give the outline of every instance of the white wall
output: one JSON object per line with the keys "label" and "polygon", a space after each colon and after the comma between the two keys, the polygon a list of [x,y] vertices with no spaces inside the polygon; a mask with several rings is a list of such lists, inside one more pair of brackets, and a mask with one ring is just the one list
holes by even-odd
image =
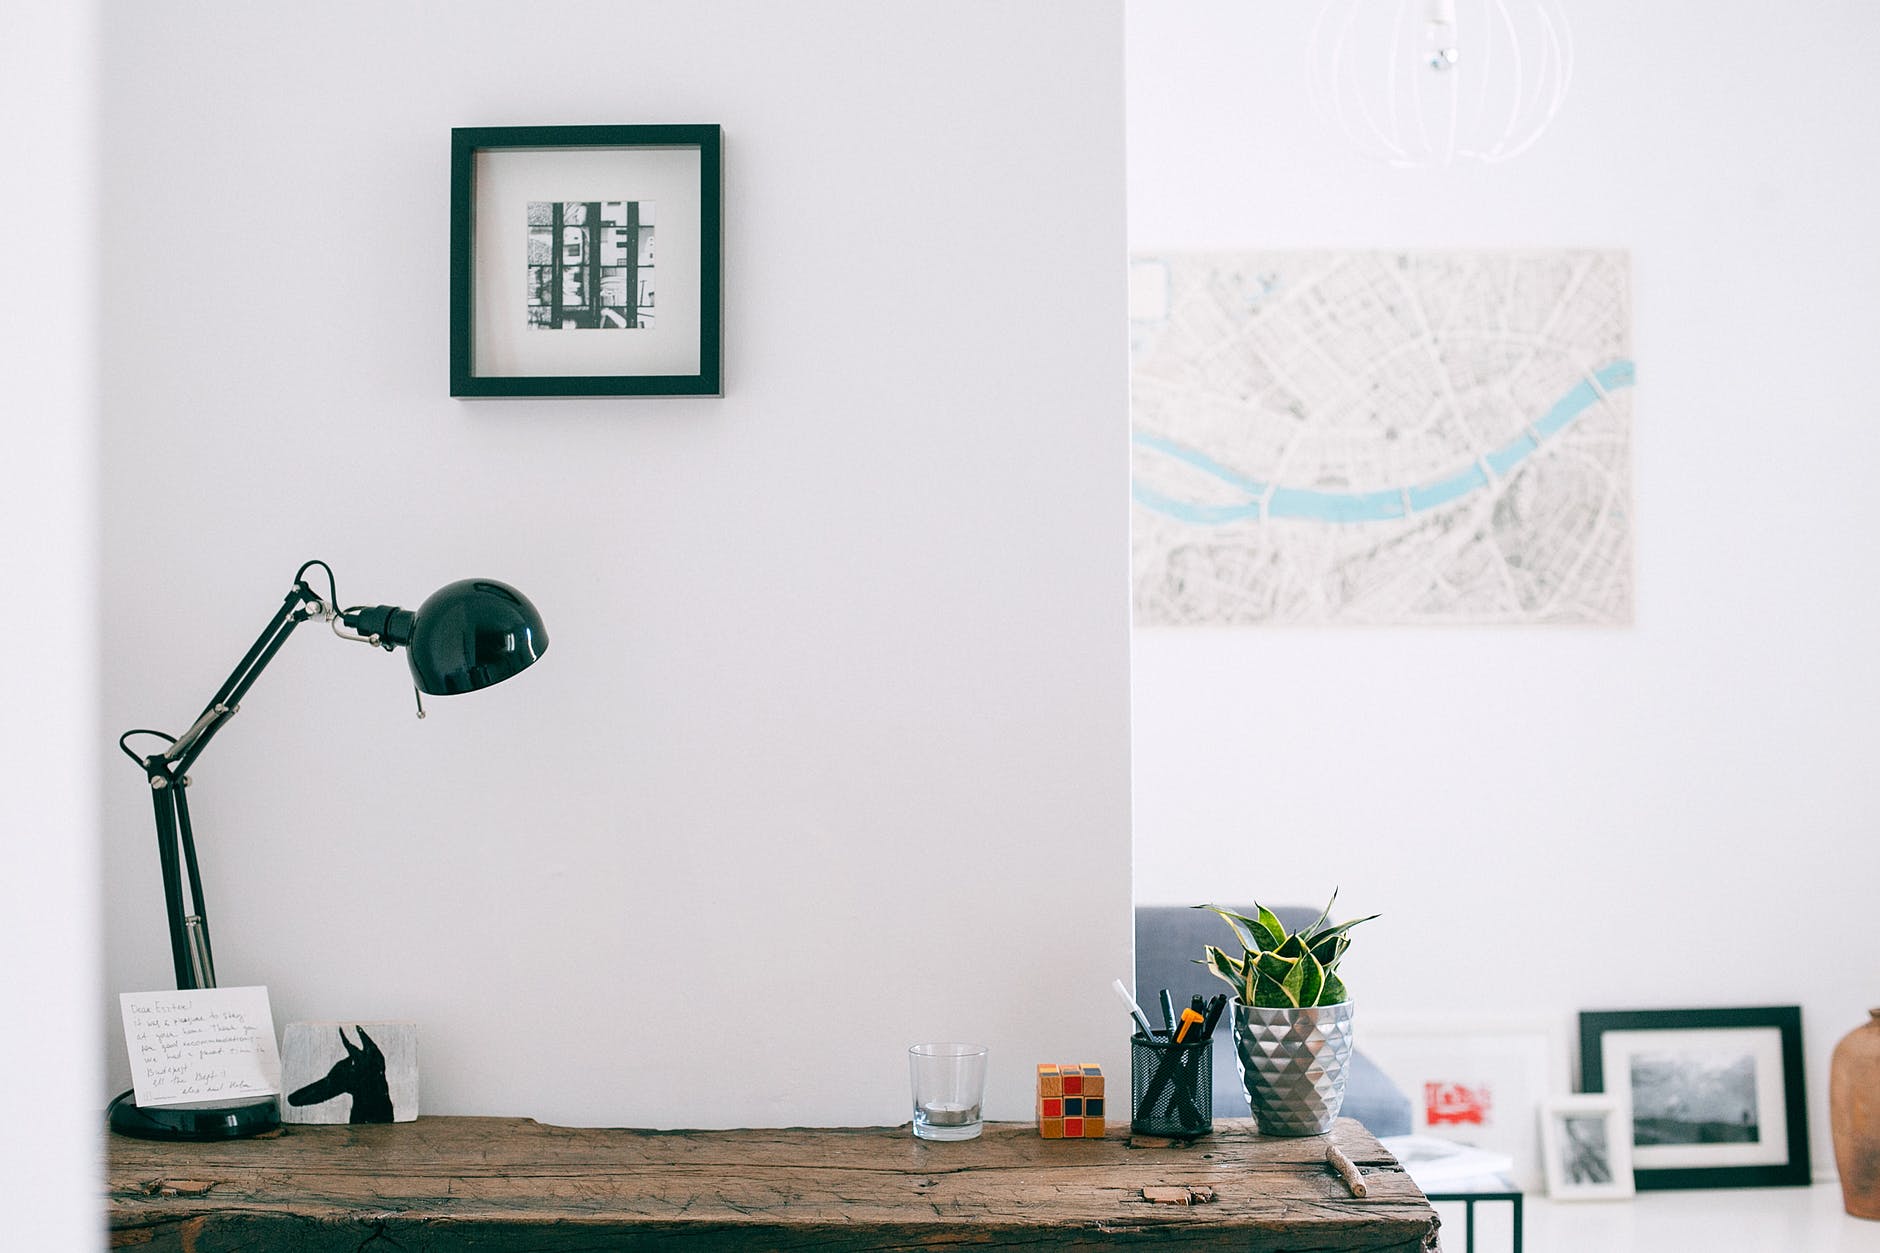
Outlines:
{"label": "white wall", "polygon": [[[529,674],[415,719],[404,662],[302,630],[194,770],[194,803],[223,984],[267,983],[278,1019],[406,1016],[420,1023],[427,1111],[514,1114],[570,1124],[710,1125],[904,1122],[908,1042],[981,1037],[994,1048],[993,1115],[1024,1117],[1037,1059],[1096,1055],[1121,1068],[1122,1021],[1104,985],[1129,962],[1125,324],[1121,12],[1115,3],[790,3],[275,3],[115,5],[105,30],[106,273],[111,315],[105,346],[105,725],[182,728],[262,626],[303,558],[328,560],[345,603],[415,603],[443,581],[478,573],[515,582],[544,612],[553,645]],[[454,402],[446,396],[448,140],[451,125],[718,122],[726,131],[725,399]],[[169,970],[142,778],[111,750],[105,780],[108,992],[166,986]]]}
{"label": "white wall", "polygon": [[11,640],[0,688],[0,777],[5,779],[6,870],[0,874],[0,951],[5,953],[6,1029],[0,1032],[0,1064],[5,1066],[8,1128],[0,1140],[0,1174],[19,1203],[6,1218],[7,1243],[18,1248],[80,1249],[102,1241],[96,1189],[103,1068],[95,1043],[101,1025],[93,992],[99,958],[97,709],[98,673],[97,395],[95,378],[96,8],[89,2],[11,9],[0,15],[0,121],[9,167],[0,213],[0,374],[7,381],[0,407],[0,533],[8,537],[0,577]]}
{"label": "white wall", "polygon": [[1348,962],[1353,991],[1376,1013],[1533,1014],[1569,1031],[1579,1008],[1801,1003],[1818,1165],[1827,1165],[1827,1052],[1880,994],[1870,896],[1880,877],[1880,795],[1871,783],[1880,674],[1870,636],[1880,609],[1870,478],[1880,459],[1880,416],[1870,366],[1880,331],[1872,206],[1880,186],[1872,65],[1880,55],[1880,10],[1854,3],[1795,4],[1569,2],[1580,57],[1574,90],[1554,129],[1521,160],[1483,170],[1396,172],[1346,154],[1310,114],[1303,74],[1313,4],[1131,3],[1127,6],[1130,236],[1133,248],[1619,246],[1633,251],[1638,621],[1625,630],[1140,631],[1133,648],[1137,897],[1167,903],[1242,896],[1314,902],[1339,883],[1348,908],[1386,915],[1363,930]]}

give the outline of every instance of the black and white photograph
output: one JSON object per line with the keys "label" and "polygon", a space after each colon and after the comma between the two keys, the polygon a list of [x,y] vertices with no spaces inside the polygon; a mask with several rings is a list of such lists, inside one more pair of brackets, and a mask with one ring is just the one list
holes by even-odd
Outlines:
{"label": "black and white photograph", "polygon": [[1629,1111],[1627,1131],[1640,1188],[1782,1185],[1808,1182],[1808,1153],[1801,1056],[1799,1010],[1793,1007],[1582,1013],[1582,1068],[1585,1088],[1619,1095]]}
{"label": "black and white photograph", "polygon": [[1637,1052],[1628,1057],[1634,1143],[1642,1146],[1758,1142],[1761,1137],[1757,1082],[1757,1056],[1749,1047],[1725,1041],[1720,1048]]}
{"label": "black and white photograph", "polygon": [[722,141],[718,125],[581,125],[453,128],[451,176],[450,395],[467,398],[721,395]]}
{"label": "black and white photograph", "polygon": [[529,202],[527,211],[529,293],[527,307],[528,325],[545,329],[651,329],[654,309],[654,201]]}
{"label": "black and white photograph", "polygon": [[1561,1123],[1564,1138],[1563,1149],[1563,1162],[1568,1180],[1576,1184],[1600,1184],[1612,1182],[1614,1175],[1611,1160],[1611,1138],[1604,1119],[1587,1115],[1570,1115],[1562,1118]]}
{"label": "black and white photograph", "polygon": [[1549,1195],[1556,1200],[1609,1199],[1634,1195],[1632,1148],[1622,1099],[1610,1093],[1555,1098],[1543,1105],[1542,1132]]}
{"label": "black and white photograph", "polygon": [[296,1124],[364,1124],[414,1121],[419,1115],[419,1084],[417,1025],[409,1021],[324,1021],[287,1023],[281,1047],[283,1101],[281,1107],[282,1121]]}

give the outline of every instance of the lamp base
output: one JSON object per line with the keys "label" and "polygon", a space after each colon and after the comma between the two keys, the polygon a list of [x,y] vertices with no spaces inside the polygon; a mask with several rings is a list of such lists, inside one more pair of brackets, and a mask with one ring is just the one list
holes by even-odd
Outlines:
{"label": "lamp base", "polygon": [[257,1101],[228,1103],[191,1107],[143,1107],[136,1104],[133,1091],[126,1091],[114,1098],[108,1108],[108,1121],[111,1131],[142,1139],[201,1141],[247,1138],[279,1130],[281,1123],[279,1103],[275,1097],[267,1097]]}

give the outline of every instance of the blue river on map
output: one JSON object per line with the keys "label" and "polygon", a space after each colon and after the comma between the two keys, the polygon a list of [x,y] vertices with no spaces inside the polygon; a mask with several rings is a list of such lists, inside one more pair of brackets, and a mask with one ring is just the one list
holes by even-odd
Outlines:
{"label": "blue river on map", "polygon": [[[1360,523],[1401,519],[1446,505],[1491,484],[1482,463],[1471,463],[1440,479],[1404,487],[1362,492],[1271,486],[1238,473],[1196,450],[1162,436],[1137,431],[1132,442],[1185,463],[1247,494],[1247,503],[1207,505],[1176,500],[1138,483],[1132,485],[1132,497],[1146,508],[1195,525],[1219,525],[1248,520],[1288,518],[1331,523]],[[1507,443],[1481,459],[1502,479],[1540,449],[1542,442],[1566,428],[1606,393],[1633,385],[1636,370],[1631,360],[1619,360],[1600,368],[1566,392],[1542,415]]]}

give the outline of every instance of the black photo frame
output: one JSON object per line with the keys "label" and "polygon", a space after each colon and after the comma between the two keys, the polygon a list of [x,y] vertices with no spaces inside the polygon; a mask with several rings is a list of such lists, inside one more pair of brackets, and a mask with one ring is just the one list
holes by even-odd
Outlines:
{"label": "black photo frame", "polygon": [[719,125],[456,127],[452,131],[450,261],[450,386],[452,397],[595,396],[721,396],[722,138]]}
{"label": "black photo frame", "polygon": [[1613,1091],[1630,1100],[1635,1183],[1639,1190],[1808,1185],[1811,1181],[1800,1011],[1798,1006],[1583,1012],[1579,1017],[1583,1092]]}

